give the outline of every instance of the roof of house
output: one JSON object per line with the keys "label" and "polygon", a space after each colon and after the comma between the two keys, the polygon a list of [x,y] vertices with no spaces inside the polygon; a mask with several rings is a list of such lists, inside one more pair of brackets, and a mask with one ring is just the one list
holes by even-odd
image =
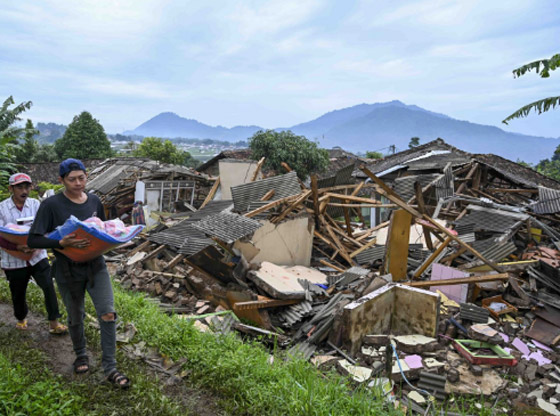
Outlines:
{"label": "roof of house", "polygon": [[[449,161],[455,166],[468,163],[473,160],[485,165],[504,177],[515,183],[528,187],[536,188],[540,185],[554,189],[560,189],[560,182],[539,173],[532,169],[494,154],[471,154],[448,144],[441,138],[432,141],[380,159],[366,160],[365,164],[369,170],[376,174],[403,168],[411,170],[434,169],[442,169]],[[365,174],[358,169],[355,173],[356,177],[365,178]]]}

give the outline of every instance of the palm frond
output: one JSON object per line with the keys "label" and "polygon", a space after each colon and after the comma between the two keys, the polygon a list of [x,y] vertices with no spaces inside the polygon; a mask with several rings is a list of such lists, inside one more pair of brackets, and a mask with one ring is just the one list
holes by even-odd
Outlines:
{"label": "palm frond", "polygon": [[513,70],[514,77],[519,77],[532,70],[535,69],[536,73],[540,75],[543,78],[547,78],[550,76],[550,72],[560,67],[560,54],[556,54],[549,59],[543,59],[532,62],[522,66]]}
{"label": "palm frond", "polygon": [[501,122],[507,125],[509,121],[518,118],[526,117],[533,109],[539,114],[555,108],[558,104],[560,107],[560,96],[559,96],[542,99],[537,101],[529,104],[519,109]]}

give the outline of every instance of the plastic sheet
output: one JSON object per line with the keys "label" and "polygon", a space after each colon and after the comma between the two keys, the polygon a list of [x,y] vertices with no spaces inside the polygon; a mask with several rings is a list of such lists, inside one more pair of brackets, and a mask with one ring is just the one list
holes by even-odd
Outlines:
{"label": "plastic sheet", "polygon": [[65,236],[72,233],[76,234],[76,238],[85,238],[91,241],[90,247],[84,248],[68,247],[58,250],[73,261],[80,262],[84,262],[89,261],[122,244],[130,240],[140,233],[144,227],[143,225],[136,225],[127,227],[119,220],[111,220],[104,222],[96,218],[91,218],[81,221],[72,215],[66,222],[54,231],[46,236],[50,238],[60,240]]}
{"label": "plastic sheet", "polygon": [[[30,226],[9,223],[4,226],[0,226],[0,235],[6,240],[14,244],[21,245],[27,245],[28,231],[29,233]],[[32,257],[34,253],[24,253],[20,251],[2,249],[7,253],[15,257],[25,261],[29,261]]]}

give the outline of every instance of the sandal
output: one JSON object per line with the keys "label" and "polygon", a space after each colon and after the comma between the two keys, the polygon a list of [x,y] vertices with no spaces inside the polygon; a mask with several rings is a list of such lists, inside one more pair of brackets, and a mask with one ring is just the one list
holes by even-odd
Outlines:
{"label": "sandal", "polygon": [[75,374],[81,374],[85,373],[89,371],[89,359],[87,355],[83,355],[85,356],[80,356],[76,358],[73,364]]}
{"label": "sandal", "polygon": [[20,322],[20,321],[17,322],[15,327],[19,330],[27,330],[28,328],[28,323],[27,319],[24,319],[24,320]]}
{"label": "sandal", "polygon": [[131,383],[128,377],[127,377],[115,369],[114,371],[110,373],[107,377],[107,381],[114,385],[114,386],[124,390],[128,389],[130,387]]}
{"label": "sandal", "polygon": [[51,328],[49,329],[49,333],[53,335],[64,335],[68,333],[68,327],[60,323],[59,322],[55,328]]}

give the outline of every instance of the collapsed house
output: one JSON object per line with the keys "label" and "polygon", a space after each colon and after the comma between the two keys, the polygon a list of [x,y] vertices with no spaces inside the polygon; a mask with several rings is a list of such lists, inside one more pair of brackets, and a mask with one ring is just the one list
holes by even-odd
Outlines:
{"label": "collapsed house", "polygon": [[87,184],[87,192],[93,192],[99,196],[106,210],[107,218],[115,218],[128,219],[134,203],[139,202],[148,207],[150,211],[160,211],[193,210],[202,203],[213,182],[210,177],[183,166],[166,164],[145,158],[127,158],[112,158],[104,160],[92,167],[89,172],[89,180]]}
{"label": "collapsed house", "polygon": [[[513,405],[534,405],[554,414],[560,401],[560,373],[557,344],[560,339],[559,267],[560,263],[560,183],[498,156],[470,154],[452,147],[440,139],[385,158],[361,164],[358,158],[325,177],[312,176],[309,183],[301,183],[294,172],[259,179],[262,162],[247,162],[242,175],[217,191],[223,175],[238,168],[221,157],[217,178],[198,209],[175,213],[138,240],[136,246],[117,249],[110,259],[119,262],[118,275],[123,285],[159,296],[162,308],[192,318],[200,329],[221,332],[237,331],[286,348],[289,355],[312,360],[319,368],[335,367],[356,382],[376,387],[401,381],[402,403],[416,412],[425,412],[428,394],[443,400],[451,393],[484,396],[492,400],[502,399]],[[91,187],[99,192],[108,179],[98,179]],[[133,186],[123,177],[122,189]],[[506,380],[499,375],[505,372],[512,376]],[[122,193],[114,192],[112,202]]]}

